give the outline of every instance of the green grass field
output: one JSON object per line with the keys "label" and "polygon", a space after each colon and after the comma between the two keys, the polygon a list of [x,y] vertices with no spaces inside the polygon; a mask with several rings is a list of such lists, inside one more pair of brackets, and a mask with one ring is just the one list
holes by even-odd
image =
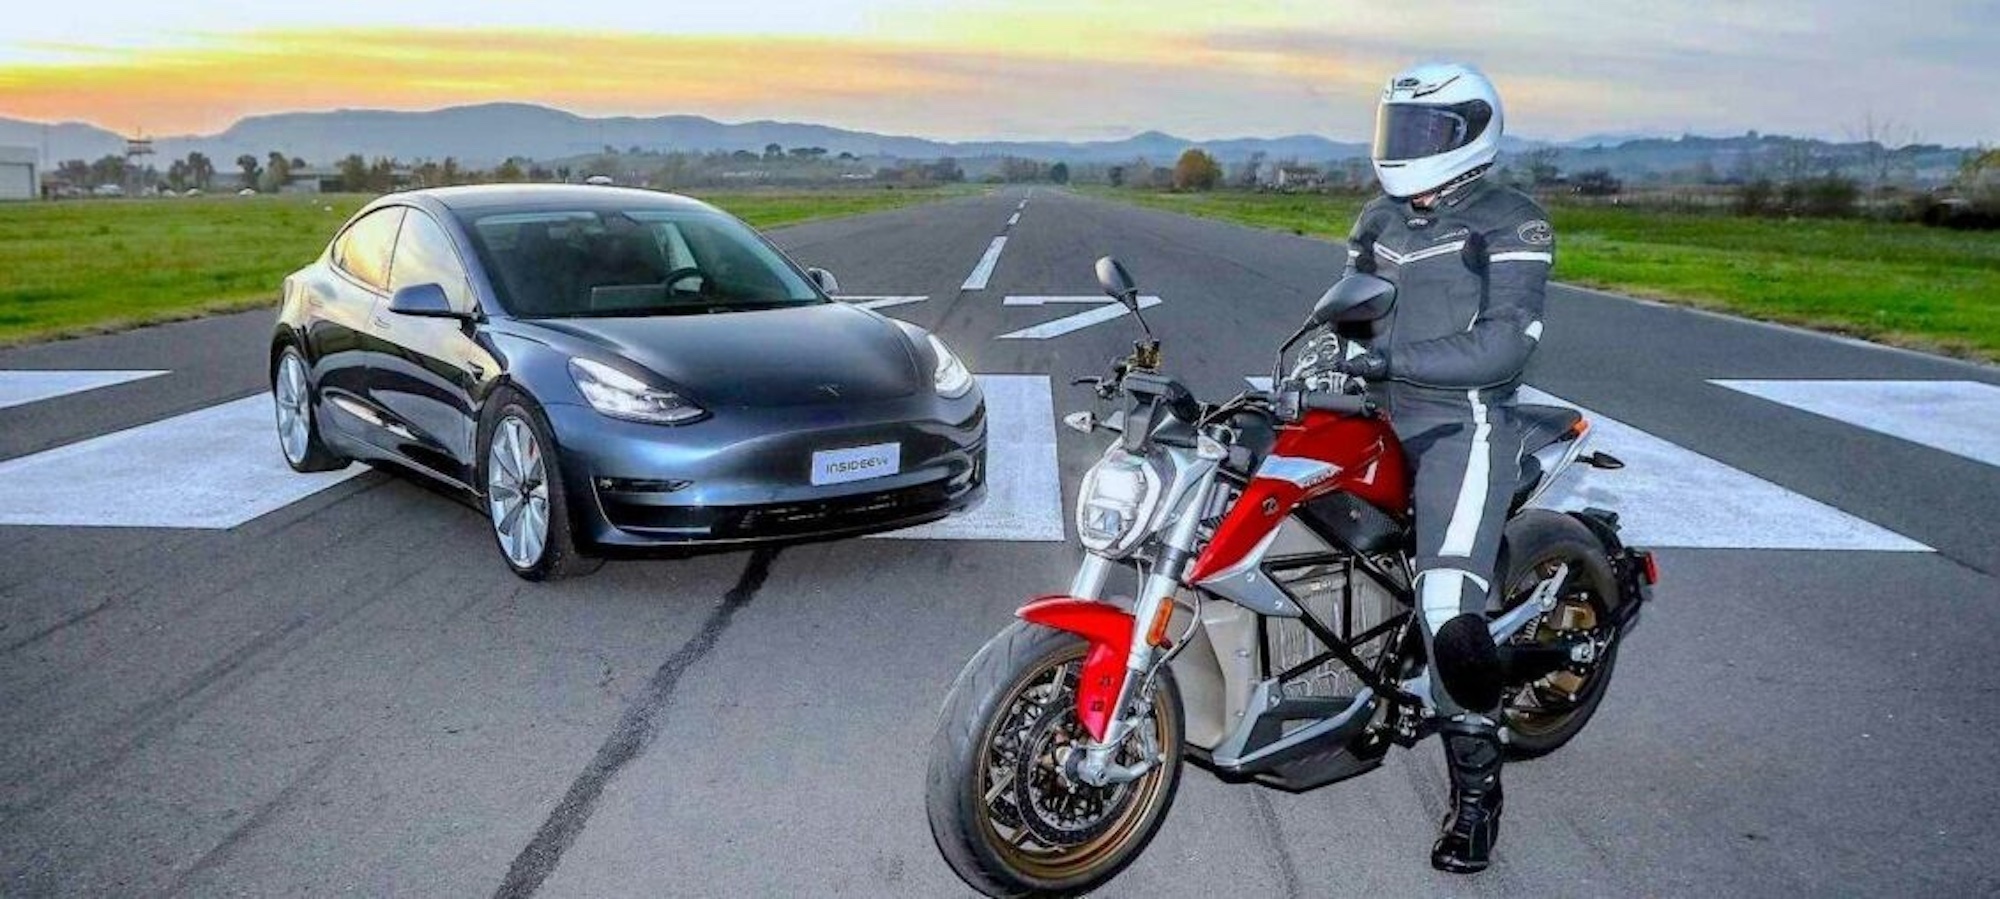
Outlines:
{"label": "green grass field", "polygon": [[[1558,234],[1557,280],[1775,321],[1840,332],[1905,346],[1990,361],[2000,360],[2000,233],[1960,232],[1903,224],[1842,220],[1760,220],[1713,214],[1672,213],[1603,206],[1557,205],[1550,209]],[[1143,205],[1333,240],[1343,240],[1362,202],[1352,197],[1237,193],[1178,194],[1100,189],[1092,193]]]}
{"label": "green grass field", "polygon": [[[370,198],[356,195],[324,195],[73,201],[0,205],[0,346],[269,305],[283,277],[314,258],[346,218]],[[758,227],[769,228],[815,219],[891,209],[965,192],[962,188],[939,190],[750,191],[701,195]]]}

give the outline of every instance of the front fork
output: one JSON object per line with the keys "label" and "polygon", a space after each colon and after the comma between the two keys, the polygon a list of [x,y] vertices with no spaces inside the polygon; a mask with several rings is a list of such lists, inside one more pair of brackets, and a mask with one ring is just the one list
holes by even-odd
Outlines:
{"label": "front fork", "polygon": [[[1176,517],[1170,524],[1156,563],[1142,579],[1133,607],[1130,641],[1123,674],[1105,731],[1084,742],[1071,769],[1079,780],[1097,786],[1128,782],[1144,775],[1160,762],[1163,748],[1147,744],[1140,762],[1127,766],[1114,761],[1119,746],[1150,714],[1150,707],[1127,714],[1135,695],[1150,690],[1153,674],[1170,654],[1156,626],[1156,618],[1171,615],[1173,598],[1181,586],[1180,576],[1194,557],[1203,512],[1208,508],[1217,472],[1212,465],[1179,505]],[[1070,597],[1101,602],[1114,561],[1088,553],[1072,581]]]}

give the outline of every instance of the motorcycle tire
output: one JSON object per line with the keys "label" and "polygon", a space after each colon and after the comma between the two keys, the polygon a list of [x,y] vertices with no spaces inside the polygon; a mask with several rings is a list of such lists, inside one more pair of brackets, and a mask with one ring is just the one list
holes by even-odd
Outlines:
{"label": "motorcycle tire", "polygon": [[[1053,769],[1032,762],[1024,769],[1020,749],[1025,744],[1030,760],[1045,758],[1037,734],[1081,733],[1075,715],[1075,671],[1090,648],[1084,639],[1069,633],[1017,620],[987,643],[964,668],[950,688],[932,744],[927,776],[927,811],[934,842],[947,863],[964,882],[988,897],[1080,895],[1107,883],[1142,853],[1167,817],[1181,778],[1184,726],[1180,695],[1170,670],[1161,669],[1154,683],[1152,727],[1162,755],[1158,766],[1119,788],[1090,788],[1054,778]],[[1036,809],[1022,810],[1019,797],[1046,796],[1048,787],[1069,788],[1070,794],[1108,792],[1102,821],[1043,843],[1043,835],[1070,822],[1047,822]],[[994,770],[1030,772],[1028,778],[994,776]],[[1057,799],[1058,814],[1079,804]],[[1015,747],[1011,758],[1003,751],[1010,742]]]}
{"label": "motorcycle tire", "polygon": [[[1532,508],[1515,517],[1507,526],[1499,558],[1507,610],[1524,601],[1543,577],[1542,571],[1556,564],[1569,564],[1569,589],[1559,596],[1557,612],[1570,603],[1586,609],[1596,621],[1607,621],[1622,599],[1603,545],[1589,529],[1568,514]],[[1529,715],[1512,704],[1522,691],[1542,689],[1534,685],[1508,684],[1509,705],[1503,710],[1508,732],[1505,756],[1512,761],[1538,758],[1560,749],[1584,729],[1601,705],[1615,668],[1620,634],[1600,654],[1589,677],[1581,680],[1582,687],[1565,696],[1566,709],[1559,714]]]}

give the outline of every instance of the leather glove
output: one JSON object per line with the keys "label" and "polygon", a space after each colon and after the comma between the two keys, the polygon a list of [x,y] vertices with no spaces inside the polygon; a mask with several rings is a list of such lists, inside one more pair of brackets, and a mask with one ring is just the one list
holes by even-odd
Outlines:
{"label": "leather glove", "polygon": [[1380,351],[1370,351],[1354,358],[1338,360],[1330,366],[1332,370],[1341,374],[1357,377],[1372,381],[1384,380],[1388,375],[1390,365],[1388,357]]}

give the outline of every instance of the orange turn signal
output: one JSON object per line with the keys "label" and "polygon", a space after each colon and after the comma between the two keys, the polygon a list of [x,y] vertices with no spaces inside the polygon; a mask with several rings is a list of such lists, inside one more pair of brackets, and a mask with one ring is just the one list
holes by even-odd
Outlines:
{"label": "orange turn signal", "polygon": [[1162,599],[1150,625],[1147,636],[1147,641],[1150,646],[1165,648],[1168,644],[1165,634],[1170,622],[1174,608],[1174,603],[1170,597]]}

